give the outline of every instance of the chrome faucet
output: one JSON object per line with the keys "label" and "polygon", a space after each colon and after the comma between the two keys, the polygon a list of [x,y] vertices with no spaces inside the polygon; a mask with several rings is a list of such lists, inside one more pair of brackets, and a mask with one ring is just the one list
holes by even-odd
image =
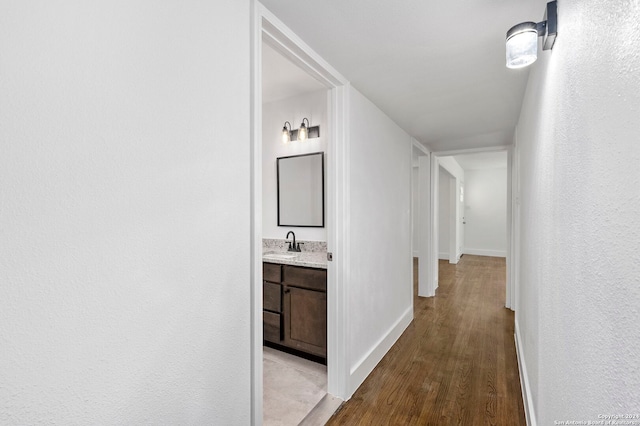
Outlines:
{"label": "chrome faucet", "polygon": [[301,252],[300,245],[298,242],[296,246],[296,239],[295,234],[293,231],[289,231],[286,236],[286,240],[287,239],[289,238],[289,234],[293,234],[293,241],[286,241],[289,242],[289,246],[287,251],[292,252]]}

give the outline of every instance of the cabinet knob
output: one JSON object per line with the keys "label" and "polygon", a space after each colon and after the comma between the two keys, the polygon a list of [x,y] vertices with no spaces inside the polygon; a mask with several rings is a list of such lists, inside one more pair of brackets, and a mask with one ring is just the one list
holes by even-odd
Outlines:
{"label": "cabinet knob", "polygon": [[284,292],[285,294],[290,293],[290,288],[289,290],[288,288],[284,290]]}

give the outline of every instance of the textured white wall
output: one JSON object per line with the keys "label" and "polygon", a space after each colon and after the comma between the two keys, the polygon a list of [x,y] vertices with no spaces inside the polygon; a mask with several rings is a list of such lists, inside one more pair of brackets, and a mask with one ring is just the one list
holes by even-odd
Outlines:
{"label": "textured white wall", "polygon": [[[293,97],[263,105],[263,238],[284,239],[288,231],[293,230],[296,235],[296,239],[315,241],[326,241],[326,215],[324,228],[297,227],[278,227],[277,222],[277,175],[276,158],[281,157],[316,152],[325,152],[325,215],[326,213],[327,191],[326,168],[328,163],[327,140],[326,136],[329,132],[327,118],[327,100],[328,94],[326,90],[322,90]],[[320,125],[320,137],[309,139],[304,142],[293,141],[286,145],[281,142],[281,133],[285,121],[289,121],[296,130],[305,117],[309,119],[311,126]]]}
{"label": "textured white wall", "polygon": [[517,132],[521,181],[519,190],[521,202],[521,261],[516,318],[521,344],[521,357],[526,364],[534,414],[539,425],[553,424],[553,420],[597,420],[600,414],[640,414],[640,328],[638,321],[640,310],[640,231],[637,225],[640,208],[640,119],[640,3],[634,0],[619,0],[616,5],[596,0],[564,0],[559,3],[559,34],[553,51],[540,53],[539,61],[532,66]]}
{"label": "textured white wall", "polygon": [[464,200],[465,212],[464,253],[480,255],[506,257],[507,241],[507,169],[498,169],[465,170],[465,196]]}
{"label": "textured white wall", "polygon": [[452,176],[440,167],[439,168],[439,184],[438,195],[439,199],[438,210],[438,220],[439,224],[438,235],[438,256],[440,259],[449,260],[450,244],[450,222],[456,219],[451,217],[450,198],[450,189]]}
{"label": "textured white wall", "polygon": [[413,318],[412,295],[411,224],[410,217],[411,199],[411,138],[372,103],[353,88],[349,91],[350,101],[350,152],[349,156],[350,182],[350,241],[348,289],[349,343],[350,362],[352,374],[350,387],[352,391],[357,388]]}
{"label": "textured white wall", "polygon": [[248,424],[250,419],[250,384],[249,169],[249,1],[210,2],[109,1],[13,2],[0,13],[0,141],[0,413],[0,424]]}

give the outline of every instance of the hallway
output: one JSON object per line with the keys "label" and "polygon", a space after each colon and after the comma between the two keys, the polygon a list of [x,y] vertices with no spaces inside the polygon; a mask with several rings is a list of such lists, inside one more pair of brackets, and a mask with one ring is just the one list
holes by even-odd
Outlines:
{"label": "hallway", "polygon": [[418,259],[414,258],[414,320],[396,343],[353,396],[330,421],[328,425],[473,425],[524,425],[525,421],[514,341],[514,314],[504,307],[506,266],[503,258],[464,255],[456,266],[440,260],[439,287],[435,298],[417,298]]}

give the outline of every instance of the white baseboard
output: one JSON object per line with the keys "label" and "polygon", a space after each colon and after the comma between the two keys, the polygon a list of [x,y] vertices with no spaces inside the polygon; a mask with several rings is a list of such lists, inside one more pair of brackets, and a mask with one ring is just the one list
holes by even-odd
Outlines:
{"label": "white baseboard", "polygon": [[527,426],[537,426],[537,424],[533,402],[529,382],[529,377],[527,372],[525,360],[521,352],[520,353],[522,347],[518,322],[516,320],[515,325],[515,341],[517,358],[520,376],[521,389],[525,411]]}
{"label": "white baseboard", "polygon": [[403,314],[367,354],[357,363],[351,368],[349,382],[349,393],[346,399],[348,400],[389,350],[409,325],[413,319],[413,308],[411,305]]}
{"label": "white baseboard", "polygon": [[482,256],[501,257],[505,257],[506,259],[506,251],[500,250],[492,250],[480,249],[468,248],[464,248],[463,253],[466,254]]}
{"label": "white baseboard", "polygon": [[439,255],[439,259],[444,260],[449,260],[449,253],[447,252],[440,252]]}

